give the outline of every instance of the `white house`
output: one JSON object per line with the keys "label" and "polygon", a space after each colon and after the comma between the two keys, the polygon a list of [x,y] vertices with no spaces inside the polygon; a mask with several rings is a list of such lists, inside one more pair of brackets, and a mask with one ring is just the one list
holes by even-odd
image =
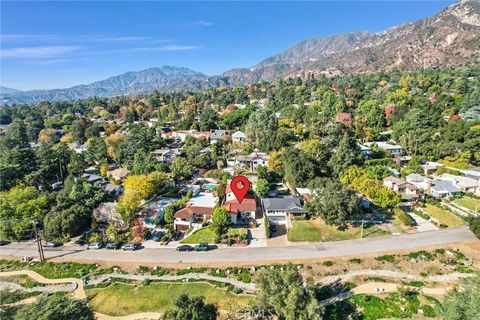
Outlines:
{"label": "white house", "polygon": [[175,158],[179,156],[180,156],[181,152],[177,149],[173,149],[161,148],[163,149],[158,149],[154,151],[153,152],[154,155],[157,161],[157,162],[172,163]]}
{"label": "white house", "polygon": [[456,187],[465,193],[469,192],[474,193],[478,193],[479,182],[475,179],[463,176],[458,176],[446,173],[443,174],[437,177],[437,179],[450,182]]}
{"label": "white house", "polygon": [[461,193],[461,190],[454,185],[449,181],[441,180],[433,180],[429,189],[429,192],[431,196],[438,198],[444,198],[453,196],[457,194]]}
{"label": "white house", "polygon": [[413,173],[406,176],[406,181],[411,184],[424,191],[429,189],[430,185],[431,179],[430,179],[419,174]]}
{"label": "white house", "polygon": [[371,148],[375,144],[378,148],[382,149],[388,153],[393,157],[401,156],[403,149],[400,145],[392,144],[382,141],[379,141],[375,142],[368,142],[364,144],[366,146]]}
{"label": "white house", "polygon": [[246,136],[243,132],[239,131],[238,131],[232,134],[232,141],[235,142],[244,142],[246,140]]}

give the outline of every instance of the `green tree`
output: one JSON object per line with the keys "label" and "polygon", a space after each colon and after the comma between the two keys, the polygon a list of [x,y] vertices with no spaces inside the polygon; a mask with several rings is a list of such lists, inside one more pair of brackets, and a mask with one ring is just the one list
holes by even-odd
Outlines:
{"label": "green tree", "polygon": [[85,127],[86,125],[85,120],[81,119],[83,120],[78,120],[73,122],[71,129],[71,133],[73,140],[74,141],[80,144],[81,144],[85,143],[86,139],[85,134]]}
{"label": "green tree", "polygon": [[312,198],[307,204],[307,208],[310,213],[314,215],[319,216],[328,224],[334,224],[339,225],[343,224],[345,220],[349,219],[358,209],[358,198],[355,192],[346,188],[343,184],[333,180],[325,179],[323,185],[317,187],[314,191]]}
{"label": "green tree", "polygon": [[194,172],[194,167],[184,158],[177,157],[172,163],[171,168],[171,170],[175,180],[178,181],[188,178],[192,176]]}
{"label": "green tree", "polygon": [[40,320],[91,320],[95,319],[94,313],[87,303],[87,301],[71,300],[63,293],[56,293],[52,295],[43,297],[38,301],[24,307],[14,315],[14,320],[29,320],[33,319]]}
{"label": "green tree", "polygon": [[272,146],[274,145],[276,132],[278,128],[277,120],[274,113],[268,110],[262,109],[256,111],[252,114],[251,114],[246,126],[246,132],[248,133],[249,137],[256,145],[260,150],[265,151],[273,150]]}
{"label": "green tree", "polygon": [[227,228],[230,223],[230,214],[228,210],[222,207],[218,206],[217,206],[213,209],[212,220],[212,224],[216,230],[217,234],[218,235],[222,234],[225,229]]}
{"label": "green tree", "polygon": [[264,310],[266,314],[273,313],[283,320],[322,320],[323,310],[316,298],[314,288],[310,285],[304,286],[304,281],[301,275],[296,270],[290,269],[283,271],[275,270],[261,273],[256,280],[259,291],[257,297],[257,306],[260,310]]}
{"label": "green tree", "polygon": [[361,157],[359,148],[357,144],[353,135],[345,133],[339,143],[333,155],[327,164],[333,169],[333,171],[337,176],[341,176],[346,169],[352,165],[357,164],[361,162]]}
{"label": "green tree", "polygon": [[99,164],[107,161],[107,150],[106,145],[103,139],[99,137],[95,137],[90,139],[87,143],[87,148],[85,156],[85,160],[89,163],[94,163],[98,165]]}
{"label": "green tree", "polygon": [[206,108],[203,112],[200,118],[199,126],[201,131],[209,131],[209,130],[218,128],[218,126],[217,122],[219,121],[219,117],[218,113],[214,110],[210,108]]}
{"label": "green tree", "polygon": [[258,179],[256,185],[255,193],[256,193],[258,197],[265,197],[268,195],[269,189],[269,182],[265,179]]}
{"label": "green tree", "polygon": [[48,200],[46,195],[42,195],[35,187],[27,187],[19,185],[5,192],[0,192],[0,220],[5,221],[0,224],[0,238],[5,239],[24,240],[30,238],[32,235],[32,221],[42,222],[47,212],[48,206]]}
{"label": "green tree", "polygon": [[213,320],[217,319],[217,312],[216,307],[212,304],[206,304],[203,297],[196,297],[190,298],[187,294],[182,294],[176,299],[174,309],[168,311],[162,316],[161,320]]}

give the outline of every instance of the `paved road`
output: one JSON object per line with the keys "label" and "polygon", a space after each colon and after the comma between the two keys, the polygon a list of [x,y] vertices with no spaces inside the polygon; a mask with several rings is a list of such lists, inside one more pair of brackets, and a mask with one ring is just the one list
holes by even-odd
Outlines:
{"label": "paved road", "polygon": [[[445,229],[433,231],[395,236],[331,242],[319,244],[299,244],[283,246],[250,248],[221,248],[207,252],[178,252],[171,248],[147,248],[133,252],[113,251],[104,249],[98,250],[85,250],[80,247],[63,247],[45,250],[45,257],[52,258],[90,259],[108,261],[146,263],[203,263],[208,264],[223,263],[256,263],[295,260],[300,260],[344,256],[351,256],[384,252],[389,251],[441,245],[475,239],[474,235],[464,226]],[[12,256],[21,257],[38,255],[34,244],[14,243],[0,248],[0,256]]]}

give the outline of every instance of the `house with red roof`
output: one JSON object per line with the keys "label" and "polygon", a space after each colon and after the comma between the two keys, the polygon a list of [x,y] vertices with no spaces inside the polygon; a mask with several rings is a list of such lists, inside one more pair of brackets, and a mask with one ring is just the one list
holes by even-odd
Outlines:
{"label": "house with red roof", "polygon": [[187,231],[192,224],[198,224],[200,225],[207,221],[211,221],[213,212],[213,208],[197,206],[192,206],[191,204],[187,204],[187,206],[177,211],[174,215],[174,231]]}
{"label": "house with red roof", "polygon": [[249,224],[250,221],[256,219],[256,213],[257,205],[256,200],[253,194],[248,193],[245,197],[241,203],[239,203],[231,189],[229,184],[227,184],[226,189],[226,199],[225,203],[223,207],[230,212],[230,220],[232,224]]}
{"label": "house with red roof", "polygon": [[197,195],[193,196],[186,205],[185,207],[177,211],[174,215],[174,231],[186,231],[191,226],[200,226],[204,223],[212,220],[213,209],[218,203],[218,197],[213,193],[202,192]]}

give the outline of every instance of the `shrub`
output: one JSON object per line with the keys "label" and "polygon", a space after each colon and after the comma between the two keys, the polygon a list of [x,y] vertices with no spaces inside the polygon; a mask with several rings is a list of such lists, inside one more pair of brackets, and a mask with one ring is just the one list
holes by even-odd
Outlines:
{"label": "shrub", "polygon": [[329,260],[325,261],[321,264],[324,266],[329,267],[334,265],[334,262],[333,262]]}
{"label": "shrub", "polygon": [[404,211],[398,208],[395,208],[394,211],[395,216],[397,216],[401,221],[401,222],[407,226],[413,226],[415,223],[415,221]]}
{"label": "shrub", "polygon": [[359,264],[362,262],[362,259],[357,258],[353,258],[349,260],[349,262]]}
{"label": "shrub", "polygon": [[384,255],[382,256],[376,257],[375,260],[383,262],[388,262],[393,263],[395,261],[395,257],[392,255]]}
{"label": "shrub", "polygon": [[426,317],[436,317],[437,315],[437,313],[433,307],[429,305],[424,305],[420,308],[423,310],[423,315]]}
{"label": "shrub", "polygon": [[468,222],[470,230],[476,235],[476,237],[480,239],[480,216],[477,216],[475,217],[472,216],[468,218]]}

